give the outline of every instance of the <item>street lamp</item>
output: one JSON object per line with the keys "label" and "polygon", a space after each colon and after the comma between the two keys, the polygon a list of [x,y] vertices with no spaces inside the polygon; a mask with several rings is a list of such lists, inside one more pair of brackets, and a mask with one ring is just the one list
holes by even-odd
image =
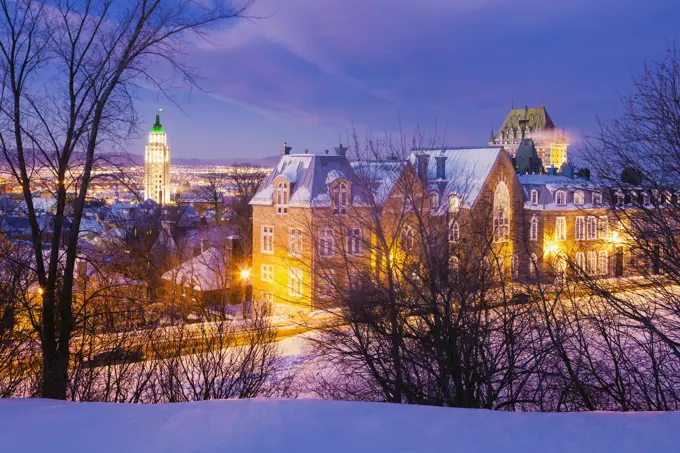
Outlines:
{"label": "street lamp", "polygon": [[242,316],[244,320],[246,318],[247,310],[247,288],[248,282],[250,278],[250,270],[247,268],[243,268],[240,272],[242,292]]}

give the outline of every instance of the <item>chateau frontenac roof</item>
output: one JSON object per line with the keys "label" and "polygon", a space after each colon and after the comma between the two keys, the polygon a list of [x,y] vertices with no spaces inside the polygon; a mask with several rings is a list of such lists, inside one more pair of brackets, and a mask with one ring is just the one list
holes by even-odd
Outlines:
{"label": "chateau frontenac roof", "polygon": [[520,121],[527,120],[526,127],[527,131],[546,130],[554,130],[556,127],[546,110],[544,104],[540,107],[534,108],[523,107],[525,108],[512,108],[495,137],[504,132],[510,133],[515,132],[521,135],[521,126]]}

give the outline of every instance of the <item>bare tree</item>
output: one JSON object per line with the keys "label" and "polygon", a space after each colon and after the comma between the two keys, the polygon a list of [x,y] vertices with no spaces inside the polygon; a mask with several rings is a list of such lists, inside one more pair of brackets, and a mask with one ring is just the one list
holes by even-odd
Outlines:
{"label": "bare tree", "polygon": [[[253,1],[246,0],[236,7],[211,6],[190,2],[167,4],[160,1],[138,1],[119,9],[110,1],[76,1],[45,3],[23,0],[18,2],[1,2],[0,62],[3,83],[0,104],[4,126],[0,132],[0,146],[26,201],[36,261],[37,278],[42,291],[40,335],[43,360],[42,396],[60,399],[66,398],[70,356],[69,345],[73,327],[72,292],[79,231],[84,207],[91,181],[96,152],[105,144],[124,138],[134,129],[137,120],[133,100],[135,84],[144,80],[164,91],[168,85],[167,78],[156,72],[155,68],[179,73],[191,84],[194,80],[190,70],[180,62],[181,46],[191,34],[201,36],[212,27],[243,16]],[[40,180],[48,177],[57,201],[53,235],[50,245],[43,244],[32,194]],[[59,275],[57,258],[62,249],[66,252],[63,275]],[[71,206],[70,228],[65,232],[66,204]]]}

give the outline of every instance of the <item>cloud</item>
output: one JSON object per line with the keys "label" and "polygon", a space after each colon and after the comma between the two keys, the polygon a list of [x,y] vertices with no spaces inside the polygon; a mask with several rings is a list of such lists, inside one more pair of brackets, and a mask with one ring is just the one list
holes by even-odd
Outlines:
{"label": "cloud", "polygon": [[[389,0],[258,0],[250,14],[262,19],[241,21],[210,38],[214,45],[198,43],[191,57],[201,67],[207,90],[216,97],[309,124],[323,124],[345,129],[350,122],[378,129],[394,127],[398,116],[409,122],[427,122],[439,117],[453,132],[453,139],[471,141],[483,131],[482,140],[486,139],[489,127],[498,126],[511,102],[535,104],[555,102],[576,104],[598,96],[605,81],[591,84],[607,66],[601,51],[623,37],[626,27],[610,28],[618,19],[634,25],[639,15],[653,11],[650,5],[637,5],[616,0],[553,2],[542,0],[421,0],[417,2]],[[562,126],[559,113],[555,119]]]}

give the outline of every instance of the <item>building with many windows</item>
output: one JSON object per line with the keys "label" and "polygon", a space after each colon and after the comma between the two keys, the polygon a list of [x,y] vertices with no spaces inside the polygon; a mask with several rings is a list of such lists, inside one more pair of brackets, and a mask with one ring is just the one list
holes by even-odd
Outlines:
{"label": "building with many windows", "polygon": [[170,204],[170,149],[167,143],[167,136],[160,122],[160,115],[156,115],[156,121],[149,134],[149,141],[145,148],[144,195],[145,199],[150,199],[162,206]]}
{"label": "building with many windows", "polygon": [[[375,226],[368,219],[376,220],[403,252],[413,254],[422,235],[419,229],[428,228],[427,239],[439,253],[446,253],[452,266],[464,258],[472,241],[488,242],[504,274],[518,282],[537,277],[551,281],[567,278],[576,266],[593,277],[621,277],[630,273],[619,226],[612,219],[612,194],[601,182],[575,176],[574,167],[563,165],[561,174],[518,174],[509,153],[502,147],[414,149],[406,160],[365,161],[349,162],[345,148],[339,147],[334,154],[291,154],[289,146],[284,146],[279,163],[253,198],[253,284],[254,296],[306,310],[332,305],[332,287],[350,288],[358,283],[362,272],[393,256],[379,256]],[[417,216],[417,208],[411,205],[414,193],[420,193],[426,205],[426,221]]]}

